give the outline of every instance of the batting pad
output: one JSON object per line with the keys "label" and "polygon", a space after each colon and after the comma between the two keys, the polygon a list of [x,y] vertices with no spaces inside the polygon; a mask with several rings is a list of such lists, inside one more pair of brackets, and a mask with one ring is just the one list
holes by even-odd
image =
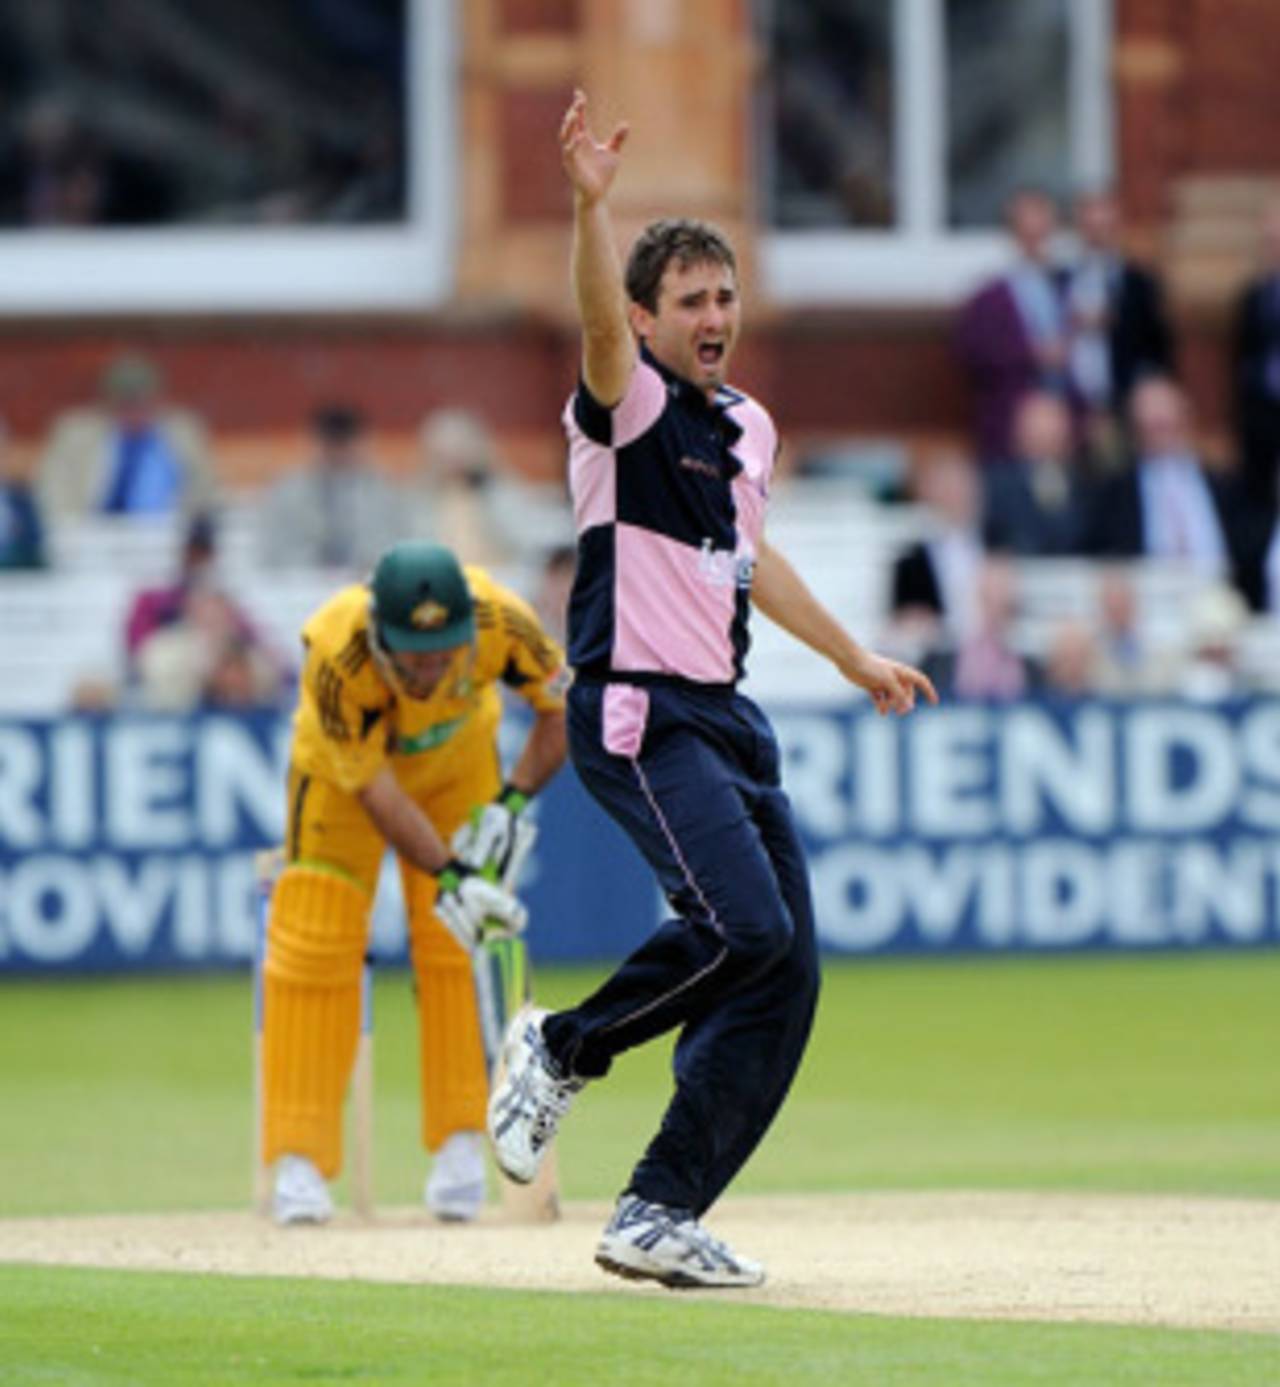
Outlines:
{"label": "batting pad", "polygon": [[263,1153],[268,1164],[287,1152],[310,1157],[327,1179],[336,1177],[342,1161],[342,1104],[352,1069],[360,1024],[362,963],[366,945],[369,898],[359,886],[338,876],[311,868],[291,866],[281,876],[272,895],[264,972],[263,1059]]}
{"label": "batting pad", "polygon": [[457,1131],[481,1131],[485,1130],[488,1086],[477,1012],[471,962],[462,948],[434,914],[434,882],[415,879],[410,899],[409,929],[418,1000],[423,1141],[429,1151],[437,1151],[447,1137]]}

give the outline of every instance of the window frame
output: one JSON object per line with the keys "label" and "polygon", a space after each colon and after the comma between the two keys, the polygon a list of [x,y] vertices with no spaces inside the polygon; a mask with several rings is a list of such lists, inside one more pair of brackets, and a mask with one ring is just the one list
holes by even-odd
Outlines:
{"label": "window frame", "polygon": [[[892,231],[843,229],[798,232],[761,227],[759,256],[762,287],[771,300],[782,304],[837,303],[932,305],[954,303],[984,277],[997,271],[1007,258],[1007,239],[1001,231],[953,231],[946,227],[945,56],[945,0],[893,0],[893,55],[895,98],[894,168],[899,224]],[[1113,178],[1113,114],[1109,56],[1113,43],[1113,0],[1073,0],[1068,7],[1071,61],[1068,78],[1072,181],[1079,186],[1103,186]]]}
{"label": "window frame", "polygon": [[96,313],[152,314],[314,312],[421,309],[443,302],[453,290],[457,197],[456,106],[457,36],[454,0],[408,0],[406,102],[408,206],[405,222],[391,226],[354,226],[12,230],[0,231],[0,315],[61,317]]}

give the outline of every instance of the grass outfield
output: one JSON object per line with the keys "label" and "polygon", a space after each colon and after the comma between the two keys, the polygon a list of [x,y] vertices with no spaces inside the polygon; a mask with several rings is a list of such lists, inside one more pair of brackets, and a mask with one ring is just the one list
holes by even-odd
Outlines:
{"label": "grass outfield", "polygon": [[799,1384],[934,1387],[1150,1387],[1272,1387],[1280,1370],[1280,1342],[1267,1337],[1106,1327],[904,1320],[750,1308],[749,1304],[693,1303],[670,1297],[561,1296],[415,1287],[0,1267],[0,1371],[6,1384],[90,1383],[103,1385],[360,1383],[474,1387],[601,1387],[662,1387],[682,1381],[704,1387],[795,1387]]}
{"label": "grass outfield", "polygon": [[[841,963],[828,966],[816,1033],[797,1086],[776,1127],[734,1189],[756,1193],[889,1188],[1028,1188],[1280,1196],[1280,954],[1045,960]],[[243,977],[149,981],[12,982],[0,985],[0,1215],[237,1207],[247,1199],[250,1163],[248,987]],[[655,1123],[669,1088],[666,1047],[656,1044],[623,1059],[607,1083],[586,1090],[561,1139],[565,1195],[598,1198],[614,1194]],[[413,1004],[404,973],[382,976],[377,990],[377,1191],[384,1204],[417,1201],[426,1165],[419,1146]],[[543,999],[555,1005],[579,995],[597,974],[545,970],[538,983]]]}
{"label": "grass outfield", "polygon": [[[735,1188],[745,1192],[954,1188],[1152,1191],[1280,1197],[1280,955],[1039,960],[845,963],[828,967],[817,1032],[796,1091],[769,1140]],[[1280,1380],[1280,1343],[1273,1337],[1086,1326],[900,1321],[638,1296],[598,1297],[0,1267],[0,1378],[6,1382],[516,1382],[660,1382],[691,1372],[700,1384],[820,1381],[922,1384],[1270,1384]],[[11,983],[0,986],[0,1215],[242,1207],[250,1179],[248,993],[243,977],[140,982]],[[586,1091],[561,1140],[564,1192],[571,1198],[611,1196],[652,1127],[668,1089],[665,1051],[657,1045],[624,1060],[608,1083]],[[386,1204],[417,1200],[421,1189],[412,1004],[402,973],[377,986],[378,1196]],[[544,971],[539,990],[553,1004],[577,996],[594,974]]]}

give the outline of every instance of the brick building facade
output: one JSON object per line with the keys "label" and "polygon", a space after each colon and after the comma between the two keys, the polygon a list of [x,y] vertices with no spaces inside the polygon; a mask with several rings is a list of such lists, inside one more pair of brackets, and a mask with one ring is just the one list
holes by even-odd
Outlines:
{"label": "brick building facade", "polygon": [[[526,470],[552,476],[560,464],[556,414],[573,378],[575,350],[565,279],[568,207],[554,140],[555,125],[576,83],[596,94],[601,124],[625,113],[636,128],[615,205],[624,234],[669,208],[711,217],[737,237],[749,282],[753,258],[749,131],[755,63],[748,0],[469,0],[459,7],[460,230],[454,301],[430,315],[0,321],[0,410],[20,439],[36,440],[56,410],[90,395],[102,361],[120,346],[141,346],[161,361],[173,394],[204,413],[220,437],[290,434],[319,399],[339,394],[365,407],[383,431],[407,438],[429,409],[456,404],[483,412]],[[1187,377],[1208,432],[1221,434],[1226,393],[1224,336],[1230,299],[1251,266],[1257,214],[1280,177],[1280,85],[1280,7],[1267,0],[1114,0],[1113,92],[1117,173],[1134,250],[1161,266],[1170,282]],[[962,436],[967,422],[966,392],[948,350],[949,307],[791,308],[755,299],[737,376],[764,396],[789,434],[924,438]]]}

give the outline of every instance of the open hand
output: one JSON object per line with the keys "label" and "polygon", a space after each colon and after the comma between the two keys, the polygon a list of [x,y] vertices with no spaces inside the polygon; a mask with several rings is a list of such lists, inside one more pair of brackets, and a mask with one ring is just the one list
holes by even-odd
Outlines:
{"label": "open hand", "polygon": [[577,196],[588,202],[596,202],[606,195],[620,164],[620,152],[629,132],[627,124],[619,125],[606,143],[599,143],[589,130],[586,120],[587,97],[580,89],[575,92],[573,100],[562,122],[560,133],[562,160],[567,174]]}
{"label": "open hand", "polygon": [[938,704],[938,696],[930,679],[922,672],[902,663],[861,650],[858,659],[841,668],[841,672],[848,680],[869,693],[877,712],[883,715],[891,712],[901,714],[909,713],[915,706],[916,696],[919,692],[932,704]]}

